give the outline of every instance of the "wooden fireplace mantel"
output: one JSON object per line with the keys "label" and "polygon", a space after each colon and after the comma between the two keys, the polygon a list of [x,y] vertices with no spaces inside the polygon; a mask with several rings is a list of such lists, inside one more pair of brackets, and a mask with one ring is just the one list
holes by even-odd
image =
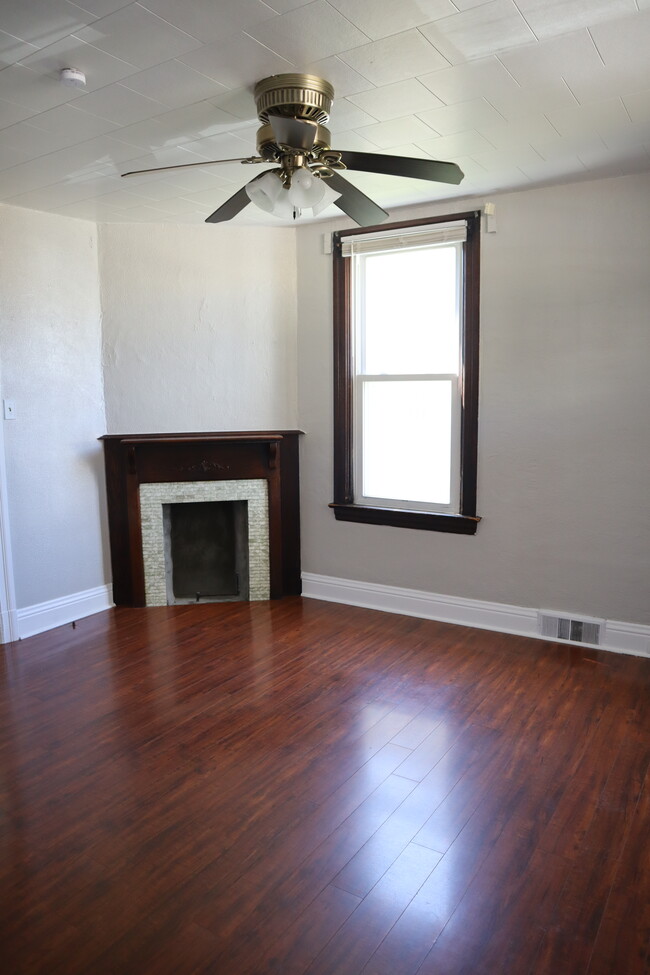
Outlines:
{"label": "wooden fireplace mantel", "polygon": [[113,434],[100,436],[104,449],[114,602],[122,606],[145,606],[139,486],[143,483],[240,479],[264,479],[268,482],[270,579],[271,598],[300,594],[299,438],[303,431],[257,431],[133,434],[123,435]]}

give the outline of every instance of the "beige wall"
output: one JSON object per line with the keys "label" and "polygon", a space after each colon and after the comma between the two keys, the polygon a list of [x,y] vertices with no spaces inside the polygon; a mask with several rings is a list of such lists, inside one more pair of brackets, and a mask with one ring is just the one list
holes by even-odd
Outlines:
{"label": "beige wall", "polygon": [[104,346],[103,353],[108,431],[117,433],[207,430],[293,428],[297,421],[296,364],[296,268],[294,229],[223,226],[112,225],[99,227]]}
{"label": "beige wall", "polygon": [[[540,189],[492,197],[497,204],[498,233],[482,236],[481,372],[478,511],[483,518],[475,537],[337,522],[330,510],[332,474],[331,345],[331,258],[322,254],[322,232],[342,228],[345,222],[304,226],[298,231],[299,421],[305,432],[302,461],[302,500],[303,570],[313,573],[535,608],[544,608],[640,623],[650,623],[649,577],[650,423],[650,179],[647,175]],[[454,205],[396,211],[391,216],[402,218],[467,209],[466,200]]]}
{"label": "beige wall", "polygon": [[101,332],[96,227],[87,222],[4,206],[0,210],[0,349],[2,396],[16,400],[16,419],[4,422],[8,500],[17,605],[19,609],[103,585],[108,579],[108,554],[102,539],[104,520],[104,486],[101,450],[96,438],[105,431],[101,366]]}

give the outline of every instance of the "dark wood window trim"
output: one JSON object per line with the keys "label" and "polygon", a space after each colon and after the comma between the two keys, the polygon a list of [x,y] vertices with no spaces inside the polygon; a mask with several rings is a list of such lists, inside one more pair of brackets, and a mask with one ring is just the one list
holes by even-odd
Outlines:
{"label": "dark wood window trim", "polygon": [[[334,500],[330,505],[338,520],[474,535],[480,518],[476,515],[478,424],[479,306],[481,212],[473,211],[373,227],[335,232],[333,238],[334,385]],[[359,234],[449,222],[455,220],[465,220],[467,224],[467,238],[464,247],[463,371],[461,377],[461,499],[459,515],[354,504],[353,490],[353,404],[351,292],[351,258],[342,256],[341,238]],[[391,444],[387,444],[388,457]]]}

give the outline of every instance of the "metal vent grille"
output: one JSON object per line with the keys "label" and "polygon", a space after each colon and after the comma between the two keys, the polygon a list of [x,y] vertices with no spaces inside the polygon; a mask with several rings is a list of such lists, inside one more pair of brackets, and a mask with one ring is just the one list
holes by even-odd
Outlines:
{"label": "metal vent grille", "polygon": [[556,639],[565,640],[577,643],[585,643],[599,646],[601,642],[602,629],[603,625],[602,621],[591,619],[580,619],[557,616],[549,613],[540,613],[538,617],[539,631],[541,635],[550,639]]}

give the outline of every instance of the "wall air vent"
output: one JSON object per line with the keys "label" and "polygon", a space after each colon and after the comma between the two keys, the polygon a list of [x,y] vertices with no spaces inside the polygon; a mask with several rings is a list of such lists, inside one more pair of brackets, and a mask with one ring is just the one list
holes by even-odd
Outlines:
{"label": "wall air vent", "polygon": [[604,621],[595,619],[579,619],[559,616],[551,613],[543,612],[538,613],[538,630],[541,635],[549,639],[555,639],[600,646]]}

